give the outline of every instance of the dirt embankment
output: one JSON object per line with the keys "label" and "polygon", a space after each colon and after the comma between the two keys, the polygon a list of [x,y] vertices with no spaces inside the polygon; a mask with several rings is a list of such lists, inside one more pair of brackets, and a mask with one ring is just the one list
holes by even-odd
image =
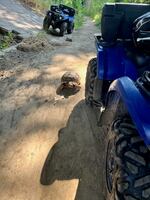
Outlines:
{"label": "dirt embankment", "polygon": [[[72,36],[72,42],[65,41],[67,36],[62,38],[46,35],[42,44],[40,41],[36,47],[33,45],[34,50],[27,48],[27,42],[24,41],[24,46],[17,50],[7,53],[0,57],[0,147],[0,200],[72,200],[76,199],[81,200],[99,200],[101,195],[100,160],[101,158],[99,154],[100,150],[93,137],[93,126],[95,131],[100,132],[96,127],[96,123],[92,115],[92,111],[80,100],[84,99],[84,83],[87,66],[89,59],[95,56],[95,51],[93,34],[99,31],[88,18],[81,29],[74,32]],[[75,71],[81,76],[81,90],[77,94],[66,99],[60,96],[56,95],[56,90],[60,83],[60,77],[67,71]],[[48,168],[46,177],[50,184],[49,186],[42,186],[40,183],[40,174],[49,151],[50,151],[48,164]]]}

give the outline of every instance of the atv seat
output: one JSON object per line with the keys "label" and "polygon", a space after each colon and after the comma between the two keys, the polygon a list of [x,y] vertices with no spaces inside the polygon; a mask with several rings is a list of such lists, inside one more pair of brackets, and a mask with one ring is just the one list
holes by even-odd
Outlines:
{"label": "atv seat", "polygon": [[132,39],[133,23],[135,20],[136,19],[145,13],[150,11],[150,5],[146,4],[133,4],[127,3],[129,4],[121,3],[107,3],[103,8],[101,23],[101,27],[102,37],[104,41],[110,43],[116,41],[117,39],[121,39],[125,40]]}
{"label": "atv seat", "polygon": [[62,13],[64,13],[72,17],[75,15],[75,9],[72,8],[62,4],[60,4],[59,7],[60,10],[64,12]]}
{"label": "atv seat", "polygon": [[59,10],[59,6],[57,5],[51,5],[50,10],[56,12]]}

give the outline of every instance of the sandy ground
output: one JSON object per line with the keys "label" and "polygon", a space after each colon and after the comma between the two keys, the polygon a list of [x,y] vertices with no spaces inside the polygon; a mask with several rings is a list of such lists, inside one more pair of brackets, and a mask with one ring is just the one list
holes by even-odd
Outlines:
{"label": "sandy ground", "polygon": [[[97,144],[93,136],[93,132],[99,134],[100,130],[96,126],[95,116],[91,108],[85,105],[84,100],[84,84],[87,65],[90,58],[95,57],[95,51],[93,34],[99,31],[90,20],[86,19],[83,28],[73,33],[72,38],[73,42],[69,42],[65,41],[66,37],[60,38],[49,35],[47,38],[49,42],[45,48],[35,51],[24,52],[17,50],[7,53],[0,57],[0,154],[0,199],[3,200],[90,200],[101,200],[101,175],[102,171],[100,169],[102,158],[99,153],[103,147]],[[67,71],[76,71],[81,77],[81,89],[79,93],[66,99],[56,95],[56,90],[60,83],[60,77]],[[48,154],[48,159],[43,177],[49,182],[50,186],[44,186],[40,184],[40,179],[42,168]]]}

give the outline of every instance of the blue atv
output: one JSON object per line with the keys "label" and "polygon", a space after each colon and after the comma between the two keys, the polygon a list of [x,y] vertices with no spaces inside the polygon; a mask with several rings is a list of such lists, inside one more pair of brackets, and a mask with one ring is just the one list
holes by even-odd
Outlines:
{"label": "blue atv", "polygon": [[74,27],[74,23],[75,9],[72,8],[64,5],[62,4],[59,5],[51,5],[51,7],[49,11],[47,11],[47,13],[44,19],[43,24],[43,29],[47,31],[49,30],[50,26],[54,29],[53,30],[59,29],[60,30],[58,35],[63,37],[67,30],[68,35],[69,33],[70,35],[73,31]]}
{"label": "blue atv", "polygon": [[98,120],[98,124],[101,128],[101,134],[103,137],[104,151],[101,159],[102,163],[101,180],[102,178],[102,189],[103,199],[108,200],[150,200],[150,115],[150,5],[144,4],[127,4],[117,3],[115,4],[106,4],[103,8],[101,23],[101,34],[95,35],[95,40],[97,52],[97,57],[90,60],[87,69],[85,91],[85,99],[87,104],[94,107],[94,110],[99,110]]}

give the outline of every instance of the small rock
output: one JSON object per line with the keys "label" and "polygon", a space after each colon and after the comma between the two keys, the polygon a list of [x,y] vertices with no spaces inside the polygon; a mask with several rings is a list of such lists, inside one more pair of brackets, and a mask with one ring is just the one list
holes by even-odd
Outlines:
{"label": "small rock", "polygon": [[9,33],[10,32],[6,29],[2,27],[0,27],[0,34],[5,35]]}
{"label": "small rock", "polygon": [[21,34],[17,31],[15,30],[12,30],[12,33],[17,35]]}
{"label": "small rock", "polygon": [[23,37],[19,35],[15,35],[14,38],[18,44],[20,42],[23,40]]}
{"label": "small rock", "polygon": [[67,36],[66,41],[71,42],[72,42],[72,38],[68,38]]}

